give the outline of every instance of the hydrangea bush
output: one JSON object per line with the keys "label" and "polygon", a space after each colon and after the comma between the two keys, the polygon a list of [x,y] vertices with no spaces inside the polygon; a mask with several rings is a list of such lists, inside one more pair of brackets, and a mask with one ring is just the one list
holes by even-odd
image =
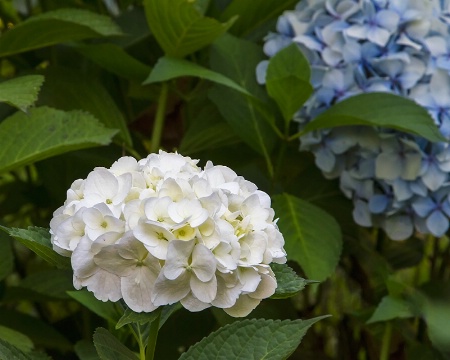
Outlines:
{"label": "hydrangea bush", "polygon": [[[443,136],[450,139],[450,118],[449,5],[446,1],[382,0],[306,0],[300,2],[295,10],[285,12],[277,21],[277,32],[267,36],[264,48],[266,55],[272,56],[291,43],[297,44],[310,62],[312,73],[311,77],[314,93],[294,117],[301,128],[334,104],[357,94],[373,92],[387,92],[411,99],[428,110]],[[355,126],[313,132],[302,137],[300,149],[314,152],[316,164],[327,178],[339,178],[341,190],[354,204],[353,218],[357,224],[368,227],[375,226],[383,228],[393,240],[406,239],[415,231],[440,237],[449,229],[450,203],[447,195],[449,190],[450,149],[447,143],[431,143],[419,137],[391,130]],[[263,83],[268,60],[258,64],[257,73],[259,81]]]}
{"label": "hydrangea bush", "polygon": [[[447,359],[450,355],[450,240],[446,234],[449,218],[449,126],[449,2],[425,0],[303,0],[294,8],[298,0],[0,0],[0,360],[80,359],[198,360],[205,359],[255,360],[320,359]],[[366,229],[357,224],[384,228]]]}
{"label": "hydrangea bush", "polygon": [[269,196],[226,166],[215,166],[209,161],[203,170],[196,165],[198,161],[178,154],[161,151],[139,161],[131,157],[122,157],[109,168],[96,168],[83,180],[75,180],[68,192],[66,201],[55,213],[50,225],[54,249],[62,255],[70,256],[74,274],[74,286],[79,289],[86,286],[101,301],[117,301],[121,298],[135,312],[151,312],[159,306],[180,302],[189,311],[199,311],[212,306],[224,309],[229,315],[240,317],[248,315],[262,300],[274,294],[277,284],[269,263],[286,263],[283,237],[277,227]]}

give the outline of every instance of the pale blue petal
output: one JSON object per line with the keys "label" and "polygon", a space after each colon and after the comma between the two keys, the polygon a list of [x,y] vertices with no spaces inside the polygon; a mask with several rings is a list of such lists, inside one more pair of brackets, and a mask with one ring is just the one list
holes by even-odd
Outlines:
{"label": "pale blue petal", "polygon": [[437,165],[433,163],[429,165],[427,170],[423,176],[422,174],[422,180],[427,187],[432,191],[436,191],[437,190],[443,185],[446,180],[448,175],[439,169]]}
{"label": "pale blue petal", "polygon": [[388,235],[392,240],[404,240],[410,237],[413,233],[413,225],[410,217],[406,215],[395,215],[386,219],[384,226],[384,229]]}
{"label": "pale blue petal", "polygon": [[426,216],[436,208],[436,206],[435,202],[428,197],[424,198],[420,198],[413,203],[412,206],[417,215],[424,217]]}
{"label": "pale blue petal", "polygon": [[449,220],[448,219],[441,211],[436,210],[432,212],[432,214],[427,218],[426,223],[426,224],[428,228],[432,234],[438,237],[440,237],[445,234],[448,229],[449,224]]}
{"label": "pale blue petal", "polygon": [[359,225],[363,226],[368,227],[372,226],[372,221],[369,209],[367,202],[360,200],[356,200],[354,203],[353,217],[355,222]]}
{"label": "pale blue petal", "polygon": [[369,209],[372,213],[377,214],[379,214],[385,211],[387,207],[389,202],[389,198],[385,195],[375,195],[369,199]]}

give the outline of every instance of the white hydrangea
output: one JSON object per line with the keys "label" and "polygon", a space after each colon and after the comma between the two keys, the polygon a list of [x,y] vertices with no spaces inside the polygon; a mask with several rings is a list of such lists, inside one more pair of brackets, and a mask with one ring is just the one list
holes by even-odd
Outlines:
{"label": "white hydrangea", "polygon": [[269,196],[225,166],[215,166],[209,161],[203,170],[197,166],[197,161],[179,154],[160,151],[159,154],[151,154],[145,159],[138,161],[131,157],[122,157],[109,168],[96,168],[83,180],[76,180],[68,191],[65,204],[55,211],[50,226],[54,251],[70,257],[74,273],[74,286],[78,289],[85,287],[102,301],[117,301],[121,298],[135,312],[151,312],[159,306],[180,302],[189,311],[199,311],[212,306],[222,308],[229,314],[236,317],[246,316],[264,299],[274,294],[277,284],[269,263],[285,263],[284,239],[277,226]]}

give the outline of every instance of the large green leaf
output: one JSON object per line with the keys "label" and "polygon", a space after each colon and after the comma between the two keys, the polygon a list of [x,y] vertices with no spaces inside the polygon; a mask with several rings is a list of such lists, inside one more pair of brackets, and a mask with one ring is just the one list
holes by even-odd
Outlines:
{"label": "large green leaf", "polygon": [[31,358],[26,355],[21,351],[17,348],[4,340],[0,338],[0,359],[11,360],[31,360]]}
{"label": "large green leaf", "polygon": [[63,42],[78,40],[89,38],[106,36],[121,35],[122,33],[119,27],[108,17],[84,10],[76,9],[60,9],[31,17],[27,20],[17,25],[8,31],[4,32],[0,38],[0,56],[6,56],[48,46]]}
{"label": "large green leaf", "polygon": [[266,85],[268,93],[277,103],[281,111],[286,122],[290,121],[295,113],[297,112],[312,93],[313,89],[310,83],[310,70],[308,61],[301,52],[296,44],[293,44],[283,49],[270,59],[266,75]]}
{"label": "large green leaf", "polygon": [[71,350],[72,346],[71,342],[60,333],[52,326],[34,316],[23,314],[11,308],[1,307],[0,310],[0,324],[11,329],[13,329],[29,337],[37,347],[43,347],[51,349],[57,349],[64,352]]}
{"label": "large green leaf", "polygon": [[186,60],[166,56],[159,59],[153,70],[143,84],[147,84],[165,81],[184,76],[192,76],[204,79],[226,86],[250,96],[248,91],[230,79],[221,74]]}
{"label": "large green leaf", "polygon": [[194,153],[221,147],[221,146],[232,145],[241,141],[228,124],[222,118],[218,110],[211,102],[207,103],[203,102],[202,110],[198,111],[195,111],[195,115],[190,122],[190,125],[184,134],[179,149],[180,153],[188,155]]}
{"label": "large green leaf", "polygon": [[44,77],[40,75],[27,75],[8,80],[0,83],[0,102],[5,102],[23,111],[26,111],[28,107],[34,104],[37,99],[38,93],[44,81]]}
{"label": "large green leaf", "polygon": [[127,53],[120,47],[116,45],[108,43],[103,44],[87,45],[82,45],[75,47],[76,50],[89,59],[109,71],[117,75],[134,81],[141,82],[146,78],[151,71],[151,67],[141,62]]}
{"label": "large green leaf", "polygon": [[45,107],[31,109],[29,115],[19,112],[5,119],[0,125],[0,141],[2,145],[0,151],[0,173],[14,169],[51,156],[78,149],[109,144],[116,130],[106,129],[91,115],[82,111],[75,111],[67,112]]}
{"label": "large green leaf", "polygon": [[123,141],[130,146],[133,144],[128,130],[127,123],[122,113],[109,93],[101,83],[94,78],[85,75],[70,68],[58,67],[51,67],[45,72],[46,80],[40,94],[38,104],[48,106],[66,111],[73,110],[83,110],[90,113],[108,128],[121,130],[117,136]]}
{"label": "large green leaf", "polygon": [[12,251],[10,238],[4,233],[0,231],[0,281],[10,274],[13,269],[14,261],[14,256]]}
{"label": "large green leaf", "polygon": [[182,0],[168,0],[164,1],[156,0],[144,0],[144,3],[148,24],[153,34],[164,51],[167,55],[175,57],[183,57],[196,51],[211,43],[218,37],[227,31],[236,19],[235,17],[223,24],[214,19],[202,16],[193,5],[192,1]]}
{"label": "large green leaf", "polygon": [[224,21],[235,15],[239,16],[236,22],[230,30],[231,33],[238,35],[243,35],[247,34],[271,20],[276,18],[286,10],[293,9],[298,0],[233,0],[231,3],[221,15],[221,19]]}
{"label": "large green leaf", "polygon": [[14,346],[20,350],[26,353],[31,351],[34,347],[33,343],[29,337],[17,331],[4,326],[0,326],[0,339]]}
{"label": "large green leaf", "polygon": [[308,202],[291,195],[285,193],[283,194],[274,196],[274,202],[273,206],[279,220],[278,224],[285,240],[285,248],[288,259],[297,261],[300,265],[308,278],[319,281],[326,279],[334,270],[339,260],[342,247],[342,237],[339,225],[334,218],[324,211]]}
{"label": "large green leaf", "polygon": [[102,360],[137,360],[138,358],[135,354],[124,345],[115,337],[107,330],[103,328],[97,328],[95,332],[93,337],[95,346],[97,350],[98,354]]}
{"label": "large green leaf", "polygon": [[[251,98],[228,88],[216,86],[210,92],[210,97],[217,107],[222,115],[232,128],[236,134],[240,136],[245,142],[255,150],[267,157],[272,151],[274,147],[276,139],[276,135],[264,116],[259,112],[260,108],[256,105],[255,101]],[[211,60],[211,68],[233,80],[259,99],[264,100],[264,90],[256,83],[255,69],[256,65],[263,59],[261,48],[252,43],[229,36],[224,36],[212,45]],[[273,117],[272,113],[269,117]]]}
{"label": "large green leaf", "polygon": [[6,232],[49,263],[59,268],[71,268],[69,259],[60,255],[53,250],[48,229],[36,227],[28,227],[28,229],[12,228],[8,228],[0,225],[0,229]]}
{"label": "large green leaf", "polygon": [[86,340],[82,340],[78,342],[75,345],[74,349],[76,354],[80,360],[100,360],[95,347],[93,343],[90,341]]}
{"label": "large green leaf", "polygon": [[96,298],[92,293],[85,289],[77,291],[68,291],[67,294],[78,302],[80,303],[99,316],[113,323],[115,323],[119,320],[120,316],[118,312],[115,307],[114,303],[110,302],[104,302]]}
{"label": "large green leaf", "polygon": [[424,307],[424,316],[428,329],[428,334],[434,346],[447,355],[446,360],[450,354],[450,306],[448,301],[427,300]]}
{"label": "large green leaf", "polygon": [[307,320],[286,320],[282,321],[278,320],[253,319],[234,322],[219,329],[192,347],[180,357],[180,360],[208,360],[213,359],[254,360],[282,360],[287,359],[292,352],[297,348],[309,327],[325,317],[318,317]]}
{"label": "large green leaf", "polygon": [[73,290],[73,274],[72,270],[63,271],[59,269],[50,269],[31,274],[24,279],[19,284],[19,286],[33,291],[44,296],[57,299],[68,299],[67,291]]}
{"label": "large green leaf", "polygon": [[394,297],[389,295],[384,297],[383,297],[381,301],[370,318],[366,323],[372,323],[382,321],[387,321],[398,318],[410,318],[414,316],[410,309],[408,302],[400,298]]}
{"label": "large green leaf", "polygon": [[384,93],[369,93],[354,96],[336,104],[326,111],[318,116],[305,127],[302,133],[306,133],[314,130],[339,126],[360,125],[376,126],[390,128],[420,136],[433,142],[440,141],[448,141],[440,133],[433,120],[425,109],[413,101],[400,96]]}
{"label": "large green leaf", "polygon": [[276,299],[281,299],[291,297],[298,293],[299,291],[303,290],[309,281],[298,276],[294,271],[294,270],[285,264],[280,264],[272,263],[271,267],[275,275],[277,282],[277,287],[274,295],[271,296],[271,298]]}

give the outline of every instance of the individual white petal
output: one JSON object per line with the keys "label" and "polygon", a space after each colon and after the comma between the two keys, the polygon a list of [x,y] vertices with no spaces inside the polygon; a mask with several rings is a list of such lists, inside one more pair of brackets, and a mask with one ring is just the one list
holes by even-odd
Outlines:
{"label": "individual white petal", "polygon": [[198,312],[210,307],[211,305],[212,304],[205,303],[196,298],[191,292],[187,296],[180,300],[180,302],[183,306],[185,308],[189,311],[192,312]]}
{"label": "individual white petal", "polygon": [[201,301],[205,303],[209,303],[215,299],[217,292],[217,280],[214,275],[209,281],[205,282],[201,281],[195,276],[191,275],[190,280],[190,284],[191,290],[195,297]]}
{"label": "individual white petal", "polygon": [[242,267],[238,267],[238,275],[240,283],[243,285],[242,290],[244,292],[252,293],[252,292],[256,291],[257,288],[261,280],[261,275],[254,269],[250,267],[246,268]]}
{"label": "individual white petal", "polygon": [[252,310],[254,310],[256,307],[261,301],[262,300],[251,298],[250,296],[243,294],[237,300],[233,306],[228,308],[224,308],[224,311],[229,315],[233,317],[244,317],[250,314]]}
{"label": "individual white petal", "polygon": [[120,277],[107,271],[99,269],[94,275],[87,278],[81,280],[81,284],[94,294],[96,298],[105,302],[109,300],[110,301],[115,302],[122,298],[120,286]]}
{"label": "individual white petal", "polygon": [[215,299],[211,303],[213,306],[221,308],[228,308],[234,305],[237,299],[242,291],[242,286],[239,282],[235,274],[220,274],[217,277],[217,291]]}
{"label": "individual white petal", "polygon": [[261,280],[257,288],[253,293],[249,293],[248,295],[253,298],[261,300],[269,297],[273,295],[275,292],[277,286],[277,282],[273,274],[268,274],[270,275],[261,275]]}
{"label": "individual white petal", "polygon": [[192,254],[192,260],[191,267],[193,272],[198,279],[203,282],[206,282],[212,279],[214,276],[216,268],[216,260],[212,252],[208,248],[201,244],[197,244],[194,248]]}
{"label": "individual white petal", "polygon": [[153,291],[151,298],[152,302],[157,306],[172,304],[179,301],[185,297],[190,291],[190,274],[186,272],[174,280],[170,280],[165,277],[162,271],[161,271],[155,283]]}
{"label": "individual white petal", "polygon": [[153,272],[147,266],[137,266],[129,275],[121,278],[121,285],[122,295],[125,302],[134,312],[150,312],[156,309],[158,307],[151,301],[154,285],[158,274]]}
{"label": "individual white petal", "polygon": [[174,240],[169,243],[167,251],[167,255],[165,264],[162,270],[166,278],[173,280],[186,273],[186,269],[189,265],[188,260],[191,255],[195,245],[195,240],[187,241],[178,240]]}
{"label": "individual white petal", "polygon": [[119,276],[127,276],[133,271],[136,266],[136,260],[132,259],[125,259],[119,255],[119,245],[111,245],[103,248],[96,254],[94,255],[93,259],[96,265],[104,270]]}

